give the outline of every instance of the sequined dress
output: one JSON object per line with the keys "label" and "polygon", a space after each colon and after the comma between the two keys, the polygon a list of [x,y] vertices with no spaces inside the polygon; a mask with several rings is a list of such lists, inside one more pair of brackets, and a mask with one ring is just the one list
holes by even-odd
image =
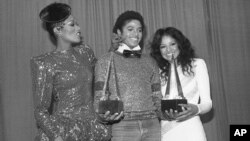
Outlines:
{"label": "sequined dress", "polygon": [[82,45],[63,51],[56,51],[31,58],[31,68],[32,76],[35,111],[35,118],[38,129],[38,134],[35,139],[38,141],[53,141],[56,137],[61,136],[64,141],[102,141],[110,139],[110,127],[101,123],[93,108],[92,84],[93,76],[93,67],[96,59],[95,58],[92,50],[86,45]]}

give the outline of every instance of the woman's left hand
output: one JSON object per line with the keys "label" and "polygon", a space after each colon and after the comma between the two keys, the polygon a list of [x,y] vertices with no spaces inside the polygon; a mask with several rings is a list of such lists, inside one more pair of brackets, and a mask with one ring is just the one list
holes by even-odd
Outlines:
{"label": "woman's left hand", "polygon": [[197,105],[196,105],[189,103],[187,104],[179,104],[179,106],[182,106],[183,111],[178,113],[175,117],[176,117],[175,119],[179,122],[184,121],[191,118],[192,117],[197,114],[199,110]]}

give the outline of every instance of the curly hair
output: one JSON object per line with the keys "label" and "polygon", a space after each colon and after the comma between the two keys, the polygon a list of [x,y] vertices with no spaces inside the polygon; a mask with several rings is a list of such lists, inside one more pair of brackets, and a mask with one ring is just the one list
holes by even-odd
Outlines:
{"label": "curly hair", "polygon": [[165,28],[162,28],[158,29],[154,35],[153,40],[151,44],[151,51],[150,55],[155,59],[160,69],[162,70],[161,75],[164,76],[169,73],[169,67],[170,63],[166,60],[165,60],[161,54],[160,49],[160,45],[162,41],[163,36],[169,36],[173,38],[177,42],[180,53],[177,58],[177,63],[182,66],[181,67],[183,72],[188,74],[189,75],[193,74],[192,67],[192,62],[195,57],[195,52],[193,48],[192,47],[191,43],[188,38],[185,37],[181,31],[173,27],[169,27]]}
{"label": "curly hair", "polygon": [[[113,31],[113,33],[117,34],[117,32],[119,29],[122,33],[122,28],[129,22],[132,20],[137,20],[141,23],[143,36],[144,38],[145,30],[145,25],[144,20],[142,16],[139,12],[133,11],[129,11],[131,10],[127,11],[126,11],[120,15],[119,16],[116,21],[112,31]],[[142,38],[139,44],[143,49],[143,38]]]}

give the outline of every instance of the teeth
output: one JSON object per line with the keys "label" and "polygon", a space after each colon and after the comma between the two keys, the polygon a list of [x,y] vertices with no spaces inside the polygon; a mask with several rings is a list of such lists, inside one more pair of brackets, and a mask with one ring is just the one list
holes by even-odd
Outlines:
{"label": "teeth", "polygon": [[130,38],[133,40],[137,41],[139,39],[135,38]]}
{"label": "teeth", "polygon": [[76,35],[80,36],[80,32],[77,32]]}

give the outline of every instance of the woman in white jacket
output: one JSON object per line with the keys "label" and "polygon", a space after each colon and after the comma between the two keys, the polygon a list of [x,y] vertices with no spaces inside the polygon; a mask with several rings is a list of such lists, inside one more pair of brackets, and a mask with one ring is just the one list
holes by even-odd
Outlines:
{"label": "woman in white jacket", "polygon": [[[191,44],[189,40],[183,35],[181,31],[173,27],[168,27],[166,28],[162,28],[157,30],[154,36],[151,46],[152,51],[151,55],[156,61],[160,69],[161,79],[161,87],[164,100],[165,99],[176,99],[178,95],[177,85],[175,76],[174,63],[176,63],[178,73],[180,82],[183,92],[184,97],[187,99],[188,104],[179,104],[182,108],[181,112],[170,110],[165,113],[169,120],[161,120],[161,129],[162,141],[206,141],[206,136],[199,115],[206,113],[210,111],[212,107],[212,101],[210,95],[210,91],[209,78],[207,68],[204,60],[199,58],[195,58],[195,54]],[[169,94],[165,95],[168,80],[168,74],[171,70],[170,85],[170,90]]]}

